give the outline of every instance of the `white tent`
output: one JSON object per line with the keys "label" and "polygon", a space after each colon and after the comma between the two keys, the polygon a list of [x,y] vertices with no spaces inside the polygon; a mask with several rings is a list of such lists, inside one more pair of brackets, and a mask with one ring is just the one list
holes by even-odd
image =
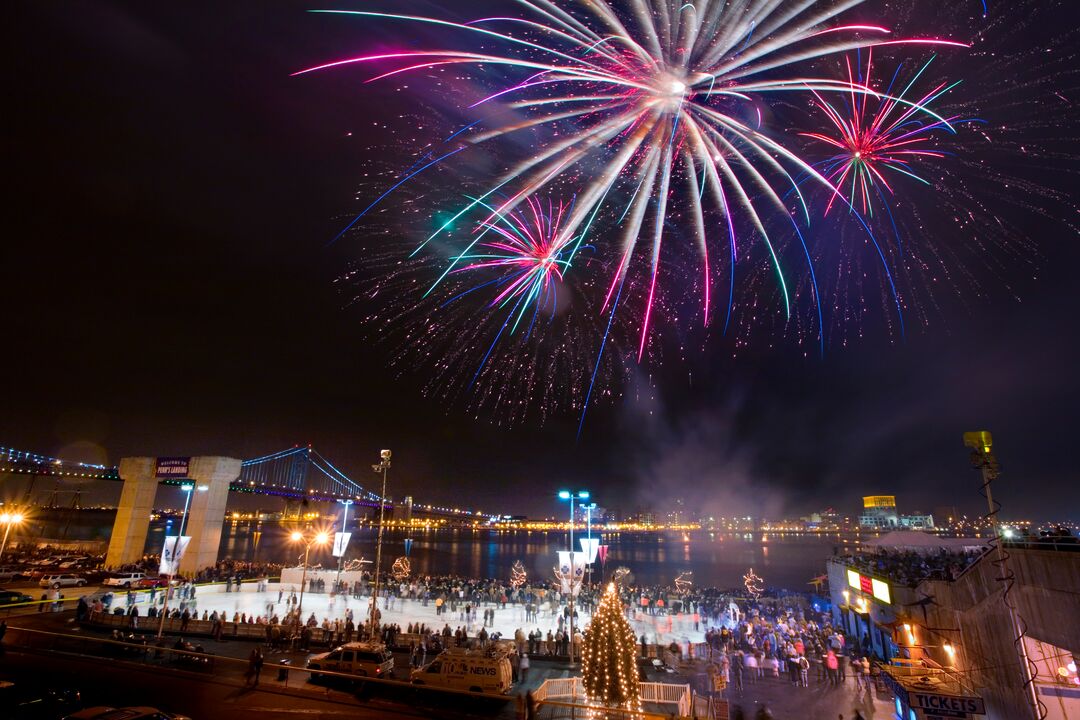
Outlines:
{"label": "white tent", "polygon": [[986,545],[986,541],[979,538],[958,538],[942,537],[925,532],[910,530],[897,530],[867,541],[862,544],[864,548],[871,551],[890,550],[908,551],[927,554],[944,550],[954,552],[973,552],[982,550]]}

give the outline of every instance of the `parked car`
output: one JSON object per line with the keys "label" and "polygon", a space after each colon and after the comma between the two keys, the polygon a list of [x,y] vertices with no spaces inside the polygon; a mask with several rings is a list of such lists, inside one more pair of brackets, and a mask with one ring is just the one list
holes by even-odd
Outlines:
{"label": "parked car", "polygon": [[79,708],[81,704],[80,692],[76,689],[68,688],[35,688],[24,684],[0,680],[0,707],[5,708],[3,717],[15,720],[33,720],[57,717],[61,713],[70,712]]}
{"label": "parked car", "polygon": [[86,579],[80,576],[71,574],[55,574],[43,576],[39,582],[39,585],[44,588],[81,587],[87,584]]}
{"label": "parked car", "polygon": [[191,720],[186,716],[170,713],[151,707],[137,707],[115,708],[102,706],[89,708],[66,716],[63,720]]}
{"label": "parked car", "polygon": [[34,601],[33,597],[19,591],[0,589],[0,605],[8,605]]}
{"label": "parked car", "polygon": [[142,589],[149,588],[160,588],[165,586],[167,581],[164,577],[144,577],[135,581],[131,585],[132,588],[138,588]]}
{"label": "parked car", "polygon": [[128,588],[133,587],[136,582],[146,577],[144,573],[138,572],[124,572],[117,573],[107,578],[103,581],[103,585]]}
{"label": "parked car", "polygon": [[28,572],[22,570],[22,569],[11,567],[0,567],[0,582],[9,582],[22,579],[29,577]]}
{"label": "parked car", "polygon": [[325,670],[352,674],[364,677],[391,677],[394,664],[393,657],[382,644],[359,642],[352,642],[338,647],[329,652],[313,655],[308,661],[308,670]]}

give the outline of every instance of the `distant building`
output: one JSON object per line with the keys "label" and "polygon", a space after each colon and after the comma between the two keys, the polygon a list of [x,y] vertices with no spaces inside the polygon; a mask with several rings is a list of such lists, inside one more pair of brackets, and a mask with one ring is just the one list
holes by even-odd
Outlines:
{"label": "distant building", "polygon": [[934,516],[917,511],[909,515],[900,515],[897,510],[895,496],[876,495],[863,497],[863,510],[859,517],[859,525],[864,528],[879,530],[890,530],[898,528],[904,528],[921,530],[934,528]]}
{"label": "distant building", "polygon": [[916,530],[923,529],[930,529],[934,528],[934,519],[933,515],[927,514],[923,514],[917,511],[913,515],[900,515],[900,523],[902,527]]}
{"label": "distant building", "polygon": [[676,525],[685,524],[689,519],[683,498],[676,498],[673,503],[673,508],[666,514],[666,522],[670,525]]}
{"label": "distant building", "polygon": [[864,528],[881,529],[893,529],[900,526],[900,521],[896,505],[895,496],[876,495],[863,497],[863,510],[859,517],[859,525]]}
{"label": "distant building", "polygon": [[632,518],[632,522],[642,525],[651,526],[656,524],[655,513],[648,511],[640,511]]}
{"label": "distant building", "polygon": [[597,523],[603,523],[606,516],[609,512],[606,508],[597,506],[589,510],[579,505],[574,507],[574,518],[576,523],[586,524],[586,522]]}

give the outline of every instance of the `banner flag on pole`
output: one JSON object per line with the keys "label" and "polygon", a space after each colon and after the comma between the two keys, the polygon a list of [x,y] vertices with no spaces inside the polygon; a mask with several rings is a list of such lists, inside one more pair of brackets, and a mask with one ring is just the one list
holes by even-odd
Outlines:
{"label": "banner flag on pole", "polygon": [[580,538],[580,543],[585,564],[591,564],[595,562],[597,557],[599,546],[599,538]]}
{"label": "banner flag on pole", "polygon": [[159,568],[159,574],[168,575],[174,575],[191,540],[191,536],[167,536],[165,540],[161,556],[161,562]]}
{"label": "banner flag on pole", "polygon": [[561,591],[565,594],[577,595],[581,588],[586,565],[584,553],[573,553],[569,551],[558,551],[559,560],[558,571],[561,587]]}
{"label": "banner flag on pole", "polygon": [[404,542],[405,557],[409,557],[412,543],[414,541],[410,538],[406,538]]}
{"label": "banner flag on pole", "polygon": [[570,582],[572,570],[572,564],[570,558],[571,553],[568,551],[558,551],[558,563],[559,577],[561,585],[561,592],[564,594],[570,594]]}
{"label": "banner flag on pole", "polygon": [[341,557],[344,555],[351,536],[351,532],[339,532],[334,534],[334,541],[332,553],[333,557]]}
{"label": "banner flag on pole", "polygon": [[609,545],[599,545],[597,549],[601,563],[605,564],[608,553]]}

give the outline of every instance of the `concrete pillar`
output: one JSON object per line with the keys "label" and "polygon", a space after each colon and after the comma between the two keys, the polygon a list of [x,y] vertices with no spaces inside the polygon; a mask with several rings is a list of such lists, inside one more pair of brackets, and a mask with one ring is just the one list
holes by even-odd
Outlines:
{"label": "concrete pillar", "polygon": [[119,468],[119,474],[124,483],[105,563],[108,569],[139,560],[143,556],[151,515],[153,511],[158,482],[155,476],[156,463],[153,457],[122,458]]}
{"label": "concrete pillar", "polygon": [[200,570],[213,565],[217,561],[230,483],[238,479],[241,468],[241,460],[227,457],[193,457],[190,462],[189,477],[195,486],[191,499],[183,534],[192,538],[180,564],[180,574],[192,575]]}

